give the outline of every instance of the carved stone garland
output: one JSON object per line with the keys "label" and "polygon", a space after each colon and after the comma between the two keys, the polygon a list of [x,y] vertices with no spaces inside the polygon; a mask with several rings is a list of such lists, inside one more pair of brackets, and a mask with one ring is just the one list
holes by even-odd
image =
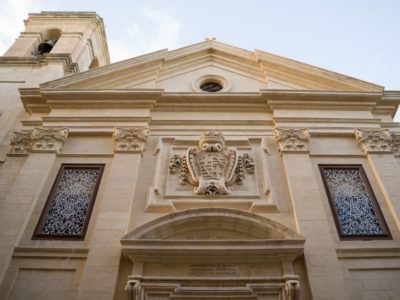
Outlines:
{"label": "carved stone garland", "polygon": [[247,152],[239,156],[236,148],[231,147],[225,148],[225,141],[222,133],[210,132],[205,132],[201,134],[198,147],[189,147],[185,156],[175,155],[171,157],[169,164],[169,170],[171,174],[179,173],[179,184],[184,185],[189,184],[194,186],[194,193],[200,195],[227,195],[231,193],[228,187],[234,184],[242,185],[245,178],[245,174],[254,174],[254,160]]}
{"label": "carved stone garland", "polygon": [[392,151],[391,147],[392,139],[391,135],[388,129],[355,129],[354,133],[357,140],[360,145],[365,153],[387,153]]}
{"label": "carved stone garland", "polygon": [[115,143],[115,148],[114,152],[143,152],[145,149],[145,143],[147,142],[149,134],[149,128],[120,127],[116,127],[114,130],[113,136]]}
{"label": "carved stone garland", "polygon": [[294,153],[303,152],[308,152],[309,150],[307,144],[310,138],[309,130],[306,128],[294,129],[296,128],[290,128],[286,129],[282,128],[276,128],[274,131],[275,139],[278,143],[280,152],[296,152]]}

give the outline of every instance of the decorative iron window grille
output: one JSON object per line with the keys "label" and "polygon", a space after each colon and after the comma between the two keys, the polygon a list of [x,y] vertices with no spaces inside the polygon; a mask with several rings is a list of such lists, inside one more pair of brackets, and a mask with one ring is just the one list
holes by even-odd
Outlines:
{"label": "decorative iron window grille", "polygon": [[319,165],[320,170],[337,229],[341,240],[352,239],[391,239],[390,233],[365,173],[361,165]]}
{"label": "decorative iron window grille", "polygon": [[83,240],[85,236],[94,203],[104,168],[104,164],[62,164],[52,188],[34,233],[33,239],[70,239]]}

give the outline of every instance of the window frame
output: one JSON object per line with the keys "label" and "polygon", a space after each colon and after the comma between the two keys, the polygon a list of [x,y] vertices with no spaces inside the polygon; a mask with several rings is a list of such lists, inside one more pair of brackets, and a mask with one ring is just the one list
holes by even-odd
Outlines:
{"label": "window frame", "polygon": [[[32,240],[84,240],[85,238],[88,227],[95,202],[100,184],[104,170],[105,164],[75,164],[63,163],[61,165],[48,196],[45,204],[43,208],[32,237]],[[66,169],[95,169],[99,170],[96,182],[88,208],[82,229],[81,234],[79,235],[51,235],[41,234],[48,212],[54,200],[57,189],[64,173]]]}
{"label": "window frame", "polygon": [[[318,164],[323,183],[330,207],[335,224],[340,240],[344,241],[349,240],[391,240],[392,238],[391,234],[384,217],[374,193],[367,176],[362,165],[360,164]],[[324,169],[358,169],[361,179],[365,187],[379,223],[382,229],[383,233],[381,234],[357,234],[351,235],[347,234],[343,234],[341,229],[339,220],[328,185],[324,172]]]}

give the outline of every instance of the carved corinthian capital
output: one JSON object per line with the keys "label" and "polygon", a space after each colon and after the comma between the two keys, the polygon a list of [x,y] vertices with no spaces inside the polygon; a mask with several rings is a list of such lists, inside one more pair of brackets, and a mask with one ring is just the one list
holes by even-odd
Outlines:
{"label": "carved corinthian capital", "polygon": [[10,150],[9,155],[16,155],[14,156],[21,155],[28,155],[32,147],[32,133],[30,132],[14,132],[10,142],[11,149]]}
{"label": "carved corinthian capital", "polygon": [[290,128],[286,129],[280,128],[276,128],[274,131],[275,139],[278,143],[280,151],[283,152],[293,152],[297,153],[302,152],[309,152],[307,144],[309,142],[310,136],[308,128]]}
{"label": "carved corinthian capital", "polygon": [[364,153],[389,153],[392,151],[391,146],[392,139],[390,133],[388,129],[355,129],[354,133],[356,138],[358,142],[361,146]]}
{"label": "carved corinthian capital", "polygon": [[391,132],[391,148],[393,152],[394,155],[400,155],[400,132]]}
{"label": "carved corinthian capital", "polygon": [[114,130],[113,136],[115,143],[115,148],[114,152],[129,152],[127,153],[143,152],[145,148],[145,143],[147,142],[149,134],[149,128],[120,127],[116,127]]}
{"label": "carved corinthian capital", "polygon": [[69,131],[68,128],[35,128],[32,133],[33,146],[32,147],[32,152],[59,152],[64,144],[68,136]]}

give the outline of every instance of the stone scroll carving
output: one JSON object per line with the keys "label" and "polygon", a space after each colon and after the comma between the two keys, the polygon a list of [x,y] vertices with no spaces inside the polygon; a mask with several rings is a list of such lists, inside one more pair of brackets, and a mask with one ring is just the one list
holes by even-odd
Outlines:
{"label": "stone scroll carving", "polygon": [[37,152],[56,152],[60,151],[66,140],[69,132],[68,128],[35,128],[32,133],[32,140],[33,142],[32,151]]}
{"label": "stone scroll carving", "polygon": [[392,139],[391,135],[388,129],[355,129],[354,133],[357,140],[360,145],[365,153],[386,153],[392,151],[391,147]]}
{"label": "stone scroll carving", "polygon": [[32,148],[33,141],[32,140],[32,133],[30,132],[14,132],[12,137],[10,141],[10,144],[11,148],[9,152],[10,155],[28,155],[30,151]]}
{"label": "stone scroll carving", "polygon": [[143,152],[145,149],[145,143],[147,142],[149,135],[149,128],[120,127],[116,127],[114,130],[113,136],[115,143],[115,148],[114,152]]}
{"label": "stone scroll carving", "polygon": [[278,142],[280,151],[283,152],[309,152],[308,145],[307,145],[310,139],[309,129],[303,128],[298,129],[292,128],[285,129],[281,128],[277,128],[274,130],[275,140]]}
{"label": "stone scroll carving", "polygon": [[235,147],[225,147],[225,140],[222,133],[210,132],[205,132],[201,134],[198,147],[189,147],[185,156],[176,155],[172,156],[169,163],[169,170],[171,174],[179,174],[179,185],[192,185],[194,188],[194,193],[200,195],[228,195],[231,193],[229,186],[236,184],[242,185],[246,174],[253,174],[255,166],[253,158],[247,153],[240,155]]}
{"label": "stone scroll carving", "polygon": [[128,280],[127,284],[125,288],[126,296],[127,294],[127,299],[132,300],[141,300],[144,298],[143,295],[141,284],[139,280]]}
{"label": "stone scroll carving", "polygon": [[297,280],[287,280],[285,283],[285,291],[288,299],[291,300],[299,300],[300,298],[300,282]]}

